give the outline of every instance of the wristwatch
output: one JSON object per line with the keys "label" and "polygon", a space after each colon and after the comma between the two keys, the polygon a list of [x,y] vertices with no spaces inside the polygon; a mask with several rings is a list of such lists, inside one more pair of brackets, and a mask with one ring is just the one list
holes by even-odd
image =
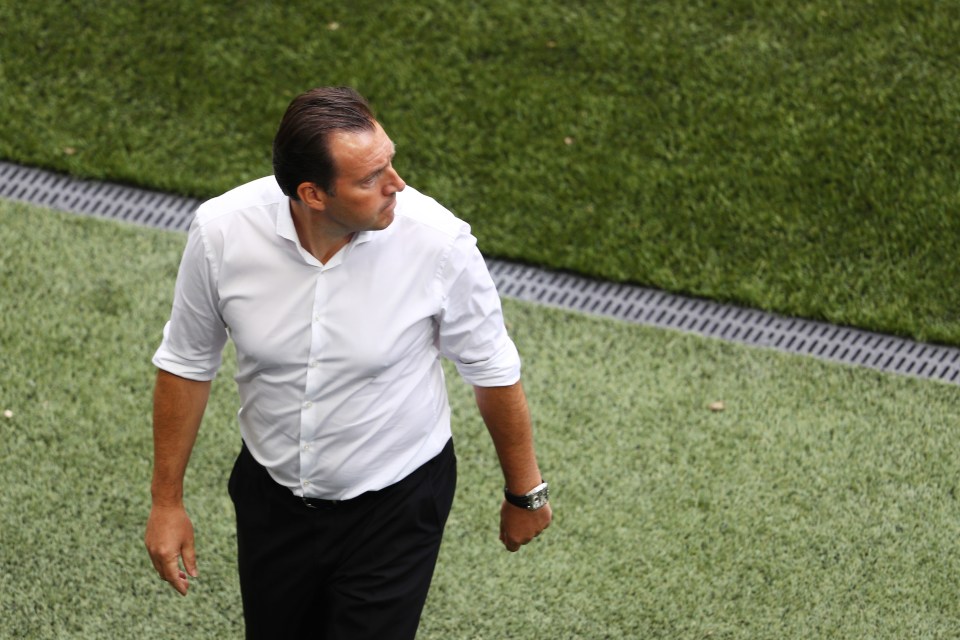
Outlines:
{"label": "wristwatch", "polygon": [[518,495],[510,493],[507,488],[504,488],[504,494],[506,501],[515,506],[529,510],[537,510],[548,504],[549,494],[548,482],[543,481],[524,495]]}

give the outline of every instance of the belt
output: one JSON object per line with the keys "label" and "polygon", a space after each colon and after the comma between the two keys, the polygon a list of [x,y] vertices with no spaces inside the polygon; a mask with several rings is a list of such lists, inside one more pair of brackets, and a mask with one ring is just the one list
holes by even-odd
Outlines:
{"label": "belt", "polygon": [[[317,498],[301,497],[300,499],[307,508],[328,510],[333,509],[341,505],[351,502],[356,499],[346,500],[328,500]],[[356,498],[361,498],[364,494],[362,494]]]}
{"label": "belt", "polygon": [[317,510],[330,510],[362,502],[366,499],[383,494],[387,494],[398,489],[402,485],[412,482],[418,482],[423,475],[429,472],[430,467],[439,463],[446,456],[453,457],[453,442],[451,437],[439,454],[407,476],[396,483],[379,490],[368,491],[352,498],[344,500],[332,500],[308,497],[293,497],[301,502],[307,508]]}
{"label": "belt", "polygon": [[[301,502],[306,508],[317,510],[330,510],[338,508],[342,508],[362,502],[377,495],[386,493],[401,485],[406,482],[414,480],[417,473],[418,470],[394,484],[379,490],[368,491],[348,499],[334,500],[311,497],[295,496],[291,496],[296,500]],[[284,489],[287,495],[291,495],[288,490]]]}

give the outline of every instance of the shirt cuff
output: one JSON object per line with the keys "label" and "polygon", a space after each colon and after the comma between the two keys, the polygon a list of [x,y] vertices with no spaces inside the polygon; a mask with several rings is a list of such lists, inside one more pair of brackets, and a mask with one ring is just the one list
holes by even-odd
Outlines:
{"label": "shirt cuff", "polygon": [[521,370],[521,361],[515,345],[509,337],[504,342],[496,352],[488,359],[475,362],[467,362],[455,361],[455,365],[459,373],[467,383],[475,386],[486,387],[510,386],[519,381]]}
{"label": "shirt cuff", "polygon": [[215,357],[208,357],[192,359],[177,353],[170,348],[169,339],[169,333],[170,323],[168,322],[164,329],[164,339],[152,358],[152,363],[158,368],[183,378],[198,381],[209,381],[215,378],[222,362],[222,354],[218,352]]}

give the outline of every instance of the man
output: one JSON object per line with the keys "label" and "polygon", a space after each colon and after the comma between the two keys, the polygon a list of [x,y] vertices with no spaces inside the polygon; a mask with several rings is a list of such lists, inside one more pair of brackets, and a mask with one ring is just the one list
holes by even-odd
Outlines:
{"label": "man", "polygon": [[454,492],[456,471],[441,356],[452,359],[462,377],[474,386],[477,405],[492,438],[505,479],[499,539],[512,552],[547,528],[553,516],[536,459],[517,352],[506,332],[497,293],[468,226],[431,199],[406,186],[392,165],[395,147],[360,95],[348,88],[318,88],[296,98],[286,110],[273,144],[274,176],[256,180],[203,204],[197,211],[179,271],[171,316],[155,357],[153,504],[144,538],[156,571],[183,596],[197,571],[192,524],[183,506],[183,477],[228,336],[236,345],[242,447],[228,484],[236,510],[240,583],[248,638],[413,638],[416,632]]}

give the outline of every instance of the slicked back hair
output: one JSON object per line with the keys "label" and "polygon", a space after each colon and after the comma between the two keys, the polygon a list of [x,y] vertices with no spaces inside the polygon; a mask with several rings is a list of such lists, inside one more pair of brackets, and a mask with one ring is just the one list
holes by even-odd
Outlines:
{"label": "slicked back hair", "polygon": [[304,182],[315,183],[328,194],[335,195],[333,187],[336,176],[336,168],[329,149],[330,135],[338,131],[356,132],[371,131],[375,129],[375,119],[366,99],[350,87],[319,87],[306,92],[295,98],[288,107],[282,119],[273,143],[273,165],[275,178],[284,194],[298,201],[297,187]]}

